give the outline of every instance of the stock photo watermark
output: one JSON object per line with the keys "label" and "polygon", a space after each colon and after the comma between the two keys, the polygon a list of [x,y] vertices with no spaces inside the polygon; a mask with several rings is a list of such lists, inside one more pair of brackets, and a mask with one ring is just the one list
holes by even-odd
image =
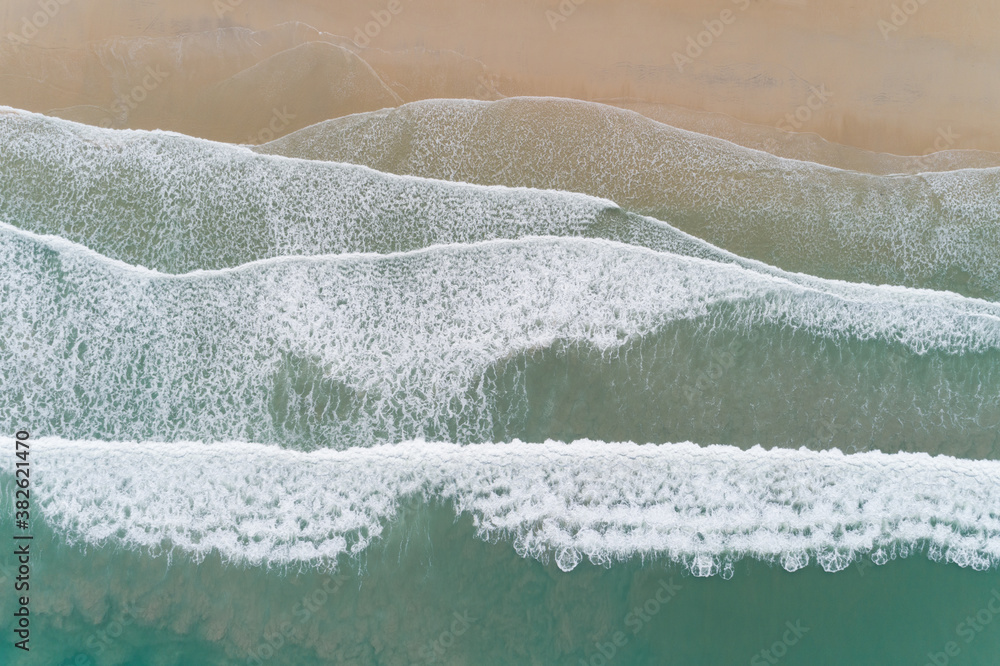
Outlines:
{"label": "stock photo watermark", "polygon": [[786,114],[784,118],[777,123],[777,129],[791,132],[799,130],[813,118],[813,114],[825,106],[834,94],[826,88],[825,84],[821,84],[818,88],[810,85],[810,94],[805,103],[796,108],[793,112]]}
{"label": "stock photo watermark", "polygon": [[[693,63],[722,36],[727,27],[735,23],[739,14],[729,8],[721,10],[717,18],[701,21],[705,29],[694,35],[689,35],[686,39],[687,44],[683,52],[675,51],[672,55],[674,63],[679,73],[683,73],[684,67]],[[736,5],[741,12],[749,8],[752,0],[731,0],[732,4]]]}
{"label": "stock photo watermark", "polygon": [[69,4],[74,0],[39,0],[37,4],[38,10],[29,16],[23,17],[19,33],[8,33],[7,38],[16,50],[19,46],[25,46],[47,27],[52,19],[59,13],[64,6]]}
{"label": "stock photo watermark", "polygon": [[365,23],[363,27],[357,27],[352,37],[355,44],[362,48],[368,47],[372,40],[378,37],[392,22],[394,18],[403,12],[404,8],[402,0],[390,0],[382,10],[371,10],[372,20]]}
{"label": "stock photo watermark", "polygon": [[282,107],[281,109],[273,108],[271,118],[266,126],[262,128],[256,133],[247,137],[247,144],[260,144],[269,142],[282,135],[287,128],[291,125],[291,121],[295,119],[296,115],[288,111],[287,107]]}
{"label": "stock photo watermark", "polygon": [[854,565],[855,569],[860,577],[864,577],[868,569],[877,565],[873,562],[869,556],[863,556],[855,561]]}
{"label": "stock photo watermark", "polygon": [[667,604],[671,602],[683,586],[675,584],[672,578],[667,580],[661,579],[658,584],[655,592],[642,604],[633,608],[624,618],[623,623],[632,636],[619,629],[609,636],[607,641],[596,641],[594,645],[596,650],[588,659],[579,659],[578,666],[608,666],[615,658],[629,643],[632,637],[637,636]]}
{"label": "stock photo watermark", "polygon": [[910,19],[914,15],[918,12],[921,7],[927,4],[930,0],[905,0],[899,4],[893,4],[888,19],[880,19],[876,24],[883,37],[887,42],[891,34],[901,29]]}
{"label": "stock photo watermark", "polygon": [[[986,604],[976,612],[968,616],[956,625],[955,631],[956,637],[961,639],[966,646],[972,643],[978,635],[985,631],[1000,612],[1000,590],[993,588]],[[957,640],[947,642],[940,650],[928,652],[924,666],[946,666],[962,654],[962,646]]]}
{"label": "stock photo watermark", "polygon": [[213,4],[217,17],[221,19],[228,13],[233,12],[240,6],[243,4],[244,0],[214,0]]}
{"label": "stock photo watermark", "polygon": [[496,78],[485,74],[479,74],[476,79],[476,87],[474,93],[477,99],[486,100],[495,99],[503,96],[497,90],[497,83]]}
{"label": "stock photo watermark", "polygon": [[561,0],[558,6],[558,12],[553,10],[546,10],[545,15],[547,21],[552,31],[555,32],[560,24],[567,21],[572,14],[576,11],[578,7],[586,2],[586,0]]}
{"label": "stock photo watermark", "polygon": [[[163,70],[158,66],[147,66],[142,80],[124,95],[117,98],[109,108],[117,119],[127,122],[130,112],[135,110],[148,98],[149,94],[158,88],[169,76],[169,72]],[[114,124],[114,118],[108,117],[100,124],[106,128],[111,128]]]}
{"label": "stock photo watermark", "polygon": [[329,600],[332,595],[339,591],[344,582],[344,576],[338,575],[326,579],[316,588],[296,603],[292,610],[292,617],[281,622],[277,626],[277,631],[268,632],[263,634],[263,641],[252,650],[246,660],[247,666],[261,666],[269,660],[285,645],[286,641],[296,638],[298,634],[298,628],[308,622]]}
{"label": "stock photo watermark", "polygon": [[461,612],[454,612],[452,620],[448,628],[444,630],[434,639],[420,649],[421,658],[428,664],[436,664],[455,643],[457,639],[465,634],[478,618],[471,617],[468,611]]}
{"label": "stock photo watermark", "polygon": [[833,417],[826,417],[820,416],[818,426],[814,432],[804,443],[805,448],[812,450],[819,450],[828,448],[833,442],[837,434],[844,429],[843,424],[837,423]]}
{"label": "stock photo watermark", "polygon": [[14,444],[14,480],[13,507],[15,532],[12,536],[11,548],[16,561],[16,570],[12,572],[4,568],[3,574],[4,578],[13,577],[14,605],[17,609],[13,612],[14,622],[13,633],[15,637],[13,643],[14,647],[26,652],[30,652],[31,596],[31,571],[33,534],[31,532],[32,513],[31,494],[30,432],[21,430],[16,432]]}
{"label": "stock photo watermark", "polygon": [[922,153],[917,162],[921,167],[926,168],[930,165],[930,157],[935,153],[947,150],[954,148],[957,143],[961,138],[959,134],[953,131],[950,126],[946,128],[938,128],[933,144],[926,150]]}
{"label": "stock photo watermark", "polygon": [[785,621],[785,629],[778,640],[774,641],[769,648],[763,649],[753,656],[750,661],[751,666],[764,666],[777,664],[783,657],[787,655],[790,649],[799,643],[803,636],[810,631],[809,627],[803,626],[801,619],[794,622]]}
{"label": "stock photo watermark", "polygon": [[124,633],[126,628],[135,623],[139,616],[134,606],[130,604],[126,604],[121,611],[113,615],[111,619],[104,623],[100,629],[90,634],[83,644],[90,653],[79,652],[67,661],[62,662],[60,666],[94,666],[98,663],[96,659],[106,652]]}
{"label": "stock photo watermark", "polygon": [[[327,578],[309,594],[303,596],[293,607],[291,613],[275,625],[275,629],[265,631],[261,633],[262,640],[250,650],[245,662],[246,666],[262,666],[275,656],[286,643],[298,637],[300,627],[306,623],[327,604],[329,600],[343,585],[344,577],[337,575]],[[84,645],[89,652],[80,652],[60,666],[96,666],[96,659],[110,649],[123,634],[126,628],[132,625],[139,619],[140,615],[135,606],[128,604],[98,630],[94,632],[85,640]]]}

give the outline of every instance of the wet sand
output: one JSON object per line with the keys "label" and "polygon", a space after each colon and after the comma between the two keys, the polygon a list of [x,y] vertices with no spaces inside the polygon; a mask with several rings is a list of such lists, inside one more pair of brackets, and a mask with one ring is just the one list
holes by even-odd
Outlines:
{"label": "wet sand", "polygon": [[[211,138],[247,141],[248,137],[279,135],[325,118],[431,97],[560,96],[591,100],[626,100],[635,109],[648,104],[725,114],[741,122],[819,135],[822,139],[874,151],[913,155],[944,149],[1000,151],[1000,124],[995,113],[1000,81],[995,75],[1000,8],[985,0],[906,5],[912,16],[888,0],[866,3],[771,0],[584,2],[509,2],[481,5],[457,0],[332,3],[310,0],[262,4],[235,0],[160,2],[53,0],[47,17],[37,1],[13,0],[0,11],[0,29],[6,37],[0,61],[0,103],[100,124],[175,129]],[[286,126],[275,114],[296,116]]]}
{"label": "wet sand", "polygon": [[882,175],[945,171],[963,168],[990,168],[1000,166],[1000,153],[968,149],[939,149],[945,146],[960,144],[962,139],[946,128],[940,129],[928,149],[916,155],[898,155],[893,153],[872,151],[831,141],[814,132],[790,132],[772,126],[747,123],[726,114],[693,110],[673,105],[614,99],[602,103],[634,111],[654,120],[670,126],[729,141],[741,146],[769,153],[776,156],[861,172]]}

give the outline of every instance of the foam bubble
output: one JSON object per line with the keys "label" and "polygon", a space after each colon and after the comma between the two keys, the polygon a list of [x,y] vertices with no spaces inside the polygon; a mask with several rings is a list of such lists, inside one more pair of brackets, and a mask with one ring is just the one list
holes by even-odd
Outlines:
{"label": "foam bubble", "polygon": [[864,554],[879,562],[915,551],[962,566],[985,569],[1000,559],[1000,463],[911,454],[821,452],[683,444],[649,445],[579,441],[574,443],[453,445],[420,441],[372,448],[298,453],[249,443],[120,443],[39,439],[33,443],[33,490],[46,521],[70,540],[92,544],[115,543],[158,552],[165,545],[202,557],[215,549],[228,561],[251,564],[311,564],[329,567],[340,553],[359,553],[380,536],[406,498],[451,502],[459,513],[471,514],[481,538],[510,541],[523,557],[554,558],[562,569],[572,569],[585,557],[597,565],[639,557],[661,557],[685,564],[695,575],[716,575],[740,558],[760,558],[794,570],[814,561],[829,572],[842,569]]}

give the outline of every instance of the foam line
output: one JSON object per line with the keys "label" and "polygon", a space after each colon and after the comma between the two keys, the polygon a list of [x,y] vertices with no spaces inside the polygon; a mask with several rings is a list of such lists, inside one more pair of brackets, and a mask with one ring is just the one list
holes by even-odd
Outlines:
{"label": "foam line", "polygon": [[[336,160],[316,161],[257,154],[244,147],[199,140],[174,133],[104,130],[18,111],[0,115],[0,221],[41,233],[57,234],[124,261],[174,273],[230,266],[281,255],[406,251],[430,245],[538,235],[595,236],[671,251],[694,245],[678,236],[678,230],[647,218],[626,216],[626,210],[657,218],[737,254],[785,269],[852,281],[952,290],[971,296],[1000,300],[1000,248],[995,241],[1000,168],[882,178],[783,159],[656,123],[611,107],[553,99],[518,99],[495,103],[430,101],[369,115],[353,116],[305,130],[272,147],[276,152]],[[595,145],[609,161],[594,161]],[[703,241],[698,251],[719,251]]]}
{"label": "foam line", "polygon": [[227,561],[257,565],[306,563],[329,567],[340,554],[361,552],[380,536],[405,500],[453,502],[457,512],[471,514],[481,538],[510,541],[523,557],[554,558],[562,569],[571,570],[585,557],[597,565],[637,557],[659,557],[686,564],[695,575],[727,574],[736,560],[749,557],[775,562],[791,572],[814,561],[828,571],[842,570],[863,554],[878,563],[919,550],[941,560],[979,569],[994,565],[1000,557],[1000,462],[872,452],[847,456],[838,451],[740,449],[687,443],[654,446],[590,441],[461,445],[417,441],[365,449],[300,453],[250,443],[110,443],[48,438],[33,443],[33,486],[46,521],[69,540],[96,545],[112,543],[159,553],[164,543],[200,558],[216,549]]}
{"label": "foam line", "polygon": [[[0,325],[0,373],[17,389],[0,392],[0,413],[17,414],[55,433],[74,438],[175,440],[200,436],[307,446],[309,441],[365,445],[448,432],[457,441],[489,440],[497,419],[515,418],[515,413],[498,414],[497,400],[509,394],[483,383],[484,374],[503,359],[560,343],[585,346],[612,354],[629,343],[650,339],[676,322],[692,322],[701,333],[733,334],[766,328],[800,331],[841,346],[867,342],[901,346],[913,354],[941,353],[958,357],[1000,350],[1000,306],[951,294],[833,283],[821,290],[735,266],[599,240],[542,238],[437,247],[405,254],[270,260],[238,269],[166,277],[112,263],[67,242],[0,227]],[[936,411],[958,398],[984,415],[992,414],[996,370],[987,359],[972,378],[944,370],[936,394],[921,395],[915,404]],[[658,371],[668,380],[684,360],[683,354]],[[874,409],[869,398],[858,397],[857,409]],[[856,383],[864,368],[841,364],[856,373],[848,379]]]}
{"label": "foam line", "polygon": [[494,102],[431,100],[331,120],[299,131],[255,149],[267,153],[365,164],[383,171],[491,185],[525,186],[585,193],[615,201],[626,210],[658,218],[732,252],[789,270],[854,281],[956,290],[969,295],[1000,299],[1000,247],[996,242],[1000,209],[996,193],[1000,187],[1000,168],[885,176],[861,173],[788,159],[657,123],[635,113],[588,102],[543,98],[514,98]]}
{"label": "foam line", "polygon": [[613,202],[583,195],[501,187],[486,187],[381,173],[365,166],[316,162],[257,154],[244,147],[195,139],[174,133],[99,129],[24,112],[0,116],[0,222],[42,234],[55,235],[88,246],[112,258],[170,273],[238,266],[255,260],[280,256],[367,252],[391,253],[434,245],[543,234],[579,236],[608,214],[624,215]]}

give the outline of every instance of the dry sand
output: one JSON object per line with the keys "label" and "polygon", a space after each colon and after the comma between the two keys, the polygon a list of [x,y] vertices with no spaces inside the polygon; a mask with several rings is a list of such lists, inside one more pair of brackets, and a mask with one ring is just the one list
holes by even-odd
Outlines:
{"label": "dry sand", "polygon": [[[826,140],[874,151],[916,155],[937,149],[1000,151],[1000,78],[995,67],[1000,53],[1000,4],[992,0],[872,0],[866,3],[847,0],[563,0],[474,3],[463,0],[282,1],[218,0],[8,0],[0,10],[0,30],[7,39],[0,57],[0,103],[95,122],[140,127],[159,126],[226,140],[285,133],[319,119],[430,97],[480,97],[547,95],[621,102],[636,109],[669,106],[726,115],[745,124],[814,133]],[[175,65],[155,91],[139,91],[150,62]],[[274,117],[284,104],[295,118],[285,125]]]}

